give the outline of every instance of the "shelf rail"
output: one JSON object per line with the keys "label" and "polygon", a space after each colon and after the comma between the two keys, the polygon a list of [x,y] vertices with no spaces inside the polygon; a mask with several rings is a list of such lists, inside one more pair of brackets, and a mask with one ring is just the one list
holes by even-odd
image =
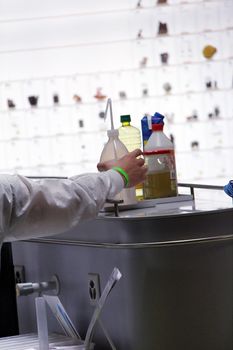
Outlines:
{"label": "shelf rail", "polygon": [[223,186],[215,185],[198,184],[182,183],[178,183],[178,187],[183,187],[190,188],[190,193],[193,197],[194,200],[195,198],[195,189],[202,189],[219,190],[223,190]]}

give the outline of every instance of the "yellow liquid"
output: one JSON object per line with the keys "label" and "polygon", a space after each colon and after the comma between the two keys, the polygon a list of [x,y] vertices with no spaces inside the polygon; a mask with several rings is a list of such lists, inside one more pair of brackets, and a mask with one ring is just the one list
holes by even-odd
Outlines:
{"label": "yellow liquid", "polygon": [[[122,124],[122,126],[118,129],[119,131],[119,138],[124,144],[127,148],[129,152],[130,152],[136,149],[140,149],[141,147],[141,136],[140,131],[138,128],[131,126],[129,122],[127,122]],[[143,198],[143,184],[141,183],[137,185],[136,184],[135,190],[136,188],[136,194],[137,200],[142,200]]]}
{"label": "yellow liquid", "polygon": [[141,183],[135,186],[136,192],[137,201],[138,200],[142,200],[144,198],[143,195],[143,183]]}
{"label": "yellow liquid", "polygon": [[144,199],[150,199],[167,197],[176,196],[177,194],[177,186],[176,181],[175,179],[171,179],[170,172],[165,172],[161,173],[158,173],[148,174],[144,183]]}

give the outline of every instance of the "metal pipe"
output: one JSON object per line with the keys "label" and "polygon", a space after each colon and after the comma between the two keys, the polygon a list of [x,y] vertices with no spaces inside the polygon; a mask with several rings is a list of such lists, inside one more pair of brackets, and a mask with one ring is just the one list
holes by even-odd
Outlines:
{"label": "metal pipe", "polygon": [[219,190],[223,190],[223,186],[212,185],[198,184],[181,183],[178,183],[178,186],[181,187],[197,188],[202,189],[208,189]]}

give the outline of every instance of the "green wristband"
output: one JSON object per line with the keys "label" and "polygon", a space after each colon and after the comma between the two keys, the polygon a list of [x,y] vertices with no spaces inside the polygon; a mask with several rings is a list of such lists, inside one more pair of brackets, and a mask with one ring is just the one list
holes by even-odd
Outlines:
{"label": "green wristband", "polygon": [[112,169],[117,171],[118,172],[124,177],[125,181],[125,187],[127,187],[129,183],[129,177],[127,173],[120,167],[113,167]]}

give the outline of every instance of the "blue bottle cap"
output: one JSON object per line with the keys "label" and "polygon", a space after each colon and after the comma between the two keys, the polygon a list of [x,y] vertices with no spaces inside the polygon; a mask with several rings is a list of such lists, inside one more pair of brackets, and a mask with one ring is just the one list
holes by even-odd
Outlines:
{"label": "blue bottle cap", "polygon": [[224,186],[224,192],[229,195],[229,196],[233,198],[233,180],[230,180],[228,184]]}
{"label": "blue bottle cap", "polygon": [[163,120],[164,118],[165,117],[161,114],[157,112],[155,112],[153,117],[152,115],[152,124],[164,124]]}
{"label": "blue bottle cap", "polygon": [[148,118],[149,118],[151,117],[144,116],[141,120],[141,126],[142,134],[143,144],[148,140],[152,132],[152,131],[153,130],[149,129],[148,122]]}
{"label": "blue bottle cap", "polygon": [[141,124],[142,134],[143,144],[145,144],[151,135],[152,131],[149,127],[150,122],[149,124],[148,118],[151,118],[150,123],[151,121],[151,125],[154,124],[164,124],[163,120],[164,118],[164,116],[157,112],[155,112],[153,116],[149,117],[148,116],[144,116],[141,120]]}

